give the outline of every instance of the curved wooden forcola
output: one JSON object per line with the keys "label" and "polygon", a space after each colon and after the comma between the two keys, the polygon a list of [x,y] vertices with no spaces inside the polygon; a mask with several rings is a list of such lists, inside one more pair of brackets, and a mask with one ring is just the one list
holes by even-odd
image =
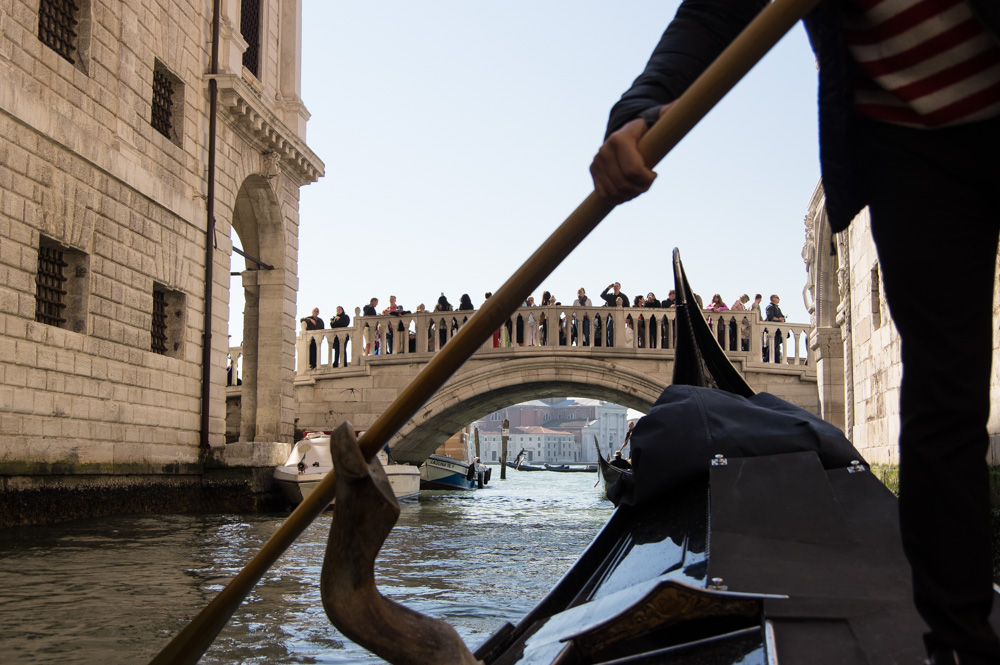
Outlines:
{"label": "curved wooden forcola", "polygon": [[[610,213],[614,206],[592,192],[484,305],[361,437],[360,448],[364,459],[370,461],[385,444],[487,339],[597,225]],[[638,147],[649,167],[653,168],[778,41],[799,20],[817,4],[819,0],[777,0],[765,8],[674,104],[672,108],[644,135]],[[150,662],[155,665],[196,663],[264,573],[330,503],[335,493],[336,474],[332,473],[292,513],[237,576]],[[336,613],[335,626],[347,635],[360,632],[354,623],[358,616]],[[438,655],[425,661],[395,660],[399,663],[445,663]],[[415,635],[422,636],[422,627]]]}
{"label": "curved wooden forcola", "polygon": [[325,611],[333,624],[349,639],[397,665],[418,665],[422,663],[453,663],[457,665],[474,665],[480,662],[470,652],[453,627],[446,622],[423,615],[382,596],[375,586],[374,563],[380,549],[399,516],[399,507],[381,463],[376,459],[366,462],[349,423],[344,423],[331,436],[330,447],[336,473],[336,506],[321,573],[321,595]]}

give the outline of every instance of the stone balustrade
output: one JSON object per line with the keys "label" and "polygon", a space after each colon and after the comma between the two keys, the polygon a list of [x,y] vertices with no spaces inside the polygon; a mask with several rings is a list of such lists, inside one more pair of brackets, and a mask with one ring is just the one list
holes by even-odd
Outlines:
{"label": "stone balustrade", "polygon": [[[480,357],[487,355],[527,357],[532,354],[559,353],[582,354],[598,357],[672,357],[675,349],[676,327],[675,309],[547,306],[518,309],[491,339],[486,341],[476,355]],[[303,322],[296,344],[298,378],[313,377],[363,370],[365,365],[398,362],[425,362],[449,341],[477,311],[411,313],[403,316],[385,315],[362,317],[357,310],[351,327],[307,331]],[[716,334],[720,344],[732,359],[742,359],[744,367],[757,366],[776,370],[780,366],[812,365],[808,340],[809,324],[765,322],[757,312],[742,311],[710,312],[703,312]],[[780,361],[775,363],[775,337],[780,334]]]}

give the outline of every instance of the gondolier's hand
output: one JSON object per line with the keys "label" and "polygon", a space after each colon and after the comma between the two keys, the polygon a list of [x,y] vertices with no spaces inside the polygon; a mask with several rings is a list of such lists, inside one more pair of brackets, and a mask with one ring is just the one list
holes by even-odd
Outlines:
{"label": "gondolier's hand", "polygon": [[[601,197],[618,204],[631,200],[649,189],[656,177],[656,173],[647,167],[638,149],[638,142],[648,129],[647,122],[642,118],[636,118],[611,134],[598,151],[590,167],[596,193]],[[662,117],[672,105],[668,104],[659,108],[659,116]]]}

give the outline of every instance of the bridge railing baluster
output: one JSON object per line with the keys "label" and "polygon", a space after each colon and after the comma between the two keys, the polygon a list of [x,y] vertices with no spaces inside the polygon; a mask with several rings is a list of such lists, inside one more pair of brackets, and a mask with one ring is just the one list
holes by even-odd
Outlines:
{"label": "bridge railing baluster", "polygon": [[[599,357],[604,350],[610,348],[642,355],[672,356],[676,348],[676,321],[673,309],[606,307],[570,307],[554,306],[517,309],[500,327],[495,347],[492,337],[485,342],[478,352],[496,354],[524,353],[530,348],[528,326],[534,325],[535,352],[542,348],[562,348],[573,353]],[[424,362],[439,351],[469,322],[477,311],[429,312],[397,316],[393,315],[361,316],[357,308],[353,325],[347,328],[306,331],[303,323],[295,345],[295,372],[302,375],[331,374],[393,356],[406,356],[413,362]],[[731,358],[742,359],[744,366],[775,367],[774,354],[775,334],[781,330],[781,359],[777,366],[798,367],[812,365],[811,352],[808,340],[809,324],[765,322],[757,311],[735,312],[717,312],[703,311],[703,315],[712,317],[713,333]],[[309,368],[311,344],[315,344],[316,368]],[[371,351],[365,355],[366,328]],[[518,318],[522,334],[518,343]],[[765,342],[770,356],[764,359]]]}

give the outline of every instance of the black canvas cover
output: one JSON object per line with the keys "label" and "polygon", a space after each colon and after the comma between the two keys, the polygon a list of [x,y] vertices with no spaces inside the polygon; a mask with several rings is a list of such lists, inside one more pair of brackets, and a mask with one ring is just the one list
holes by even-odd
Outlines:
{"label": "black canvas cover", "polygon": [[865,461],[839,429],[799,407],[768,393],[744,397],[716,389],[685,385],[671,385],[665,389],[648,414],[637,422],[631,437],[633,474],[624,474],[608,491],[609,498],[617,505],[642,505],[694,480],[707,478],[711,462],[717,454],[734,458],[814,451],[826,469],[849,466],[853,460]]}

